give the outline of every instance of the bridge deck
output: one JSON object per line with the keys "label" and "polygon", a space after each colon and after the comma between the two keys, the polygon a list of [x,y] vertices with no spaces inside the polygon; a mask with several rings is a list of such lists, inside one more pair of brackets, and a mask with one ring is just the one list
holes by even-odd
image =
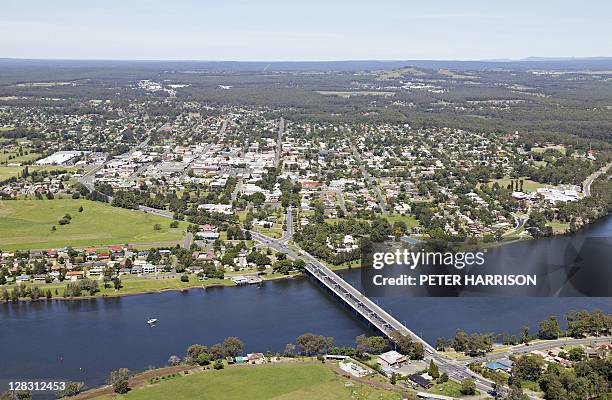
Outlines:
{"label": "bridge deck", "polygon": [[309,273],[334,293],[353,309],[357,312],[389,338],[394,331],[398,331],[404,335],[409,335],[412,339],[421,343],[426,351],[431,354],[435,351],[433,347],[398,321],[383,309],[336,274],[330,269],[324,266],[308,263],[305,268]]}

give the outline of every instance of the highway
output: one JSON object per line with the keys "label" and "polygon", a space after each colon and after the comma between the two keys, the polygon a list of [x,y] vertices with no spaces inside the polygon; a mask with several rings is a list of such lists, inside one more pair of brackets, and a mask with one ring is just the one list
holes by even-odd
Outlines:
{"label": "highway", "polygon": [[590,192],[592,184],[598,177],[607,172],[612,164],[612,162],[607,164],[595,172],[588,176],[584,182],[583,183],[583,189],[584,197],[587,197],[591,195],[591,192]]}

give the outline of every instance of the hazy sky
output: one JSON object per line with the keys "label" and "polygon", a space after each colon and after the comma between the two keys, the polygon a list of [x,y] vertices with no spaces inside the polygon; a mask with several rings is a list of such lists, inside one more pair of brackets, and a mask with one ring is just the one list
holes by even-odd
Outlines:
{"label": "hazy sky", "polygon": [[518,0],[509,1],[429,0],[416,1],[404,0],[212,0],[3,0],[0,9],[0,57],[41,58],[116,59],[261,60],[416,59],[466,59],[521,58],[531,56],[612,56],[612,1]]}

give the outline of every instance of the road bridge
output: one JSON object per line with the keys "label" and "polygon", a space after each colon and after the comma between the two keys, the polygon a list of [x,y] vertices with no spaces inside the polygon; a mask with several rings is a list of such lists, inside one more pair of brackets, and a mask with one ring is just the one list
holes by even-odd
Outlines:
{"label": "road bridge", "polygon": [[432,346],[401,323],[383,309],[344,280],[330,269],[323,265],[316,265],[312,263],[308,263],[305,268],[307,272],[364,319],[388,338],[393,340],[393,333],[398,332],[405,336],[409,336],[414,341],[421,343],[425,351],[430,354],[434,354],[435,350]]}

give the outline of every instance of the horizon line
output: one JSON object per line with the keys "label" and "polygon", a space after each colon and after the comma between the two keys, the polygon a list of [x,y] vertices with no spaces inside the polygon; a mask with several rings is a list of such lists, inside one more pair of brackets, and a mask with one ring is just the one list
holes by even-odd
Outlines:
{"label": "horizon line", "polygon": [[197,62],[220,63],[228,62],[233,63],[314,63],[337,62],[403,62],[414,61],[479,62],[500,62],[507,63],[516,62],[567,61],[578,61],[582,60],[599,61],[612,61],[612,56],[568,56],[548,57],[531,56],[520,58],[472,58],[466,59],[458,58],[454,59],[436,58],[418,58],[396,59],[370,59],[366,58],[360,59],[315,59],[289,60],[277,59],[273,60],[259,59],[247,60],[225,59],[175,59],[169,58],[165,59],[161,58],[103,58],[39,57],[0,57],[0,61],[10,60],[21,61],[110,61],[133,62]]}

